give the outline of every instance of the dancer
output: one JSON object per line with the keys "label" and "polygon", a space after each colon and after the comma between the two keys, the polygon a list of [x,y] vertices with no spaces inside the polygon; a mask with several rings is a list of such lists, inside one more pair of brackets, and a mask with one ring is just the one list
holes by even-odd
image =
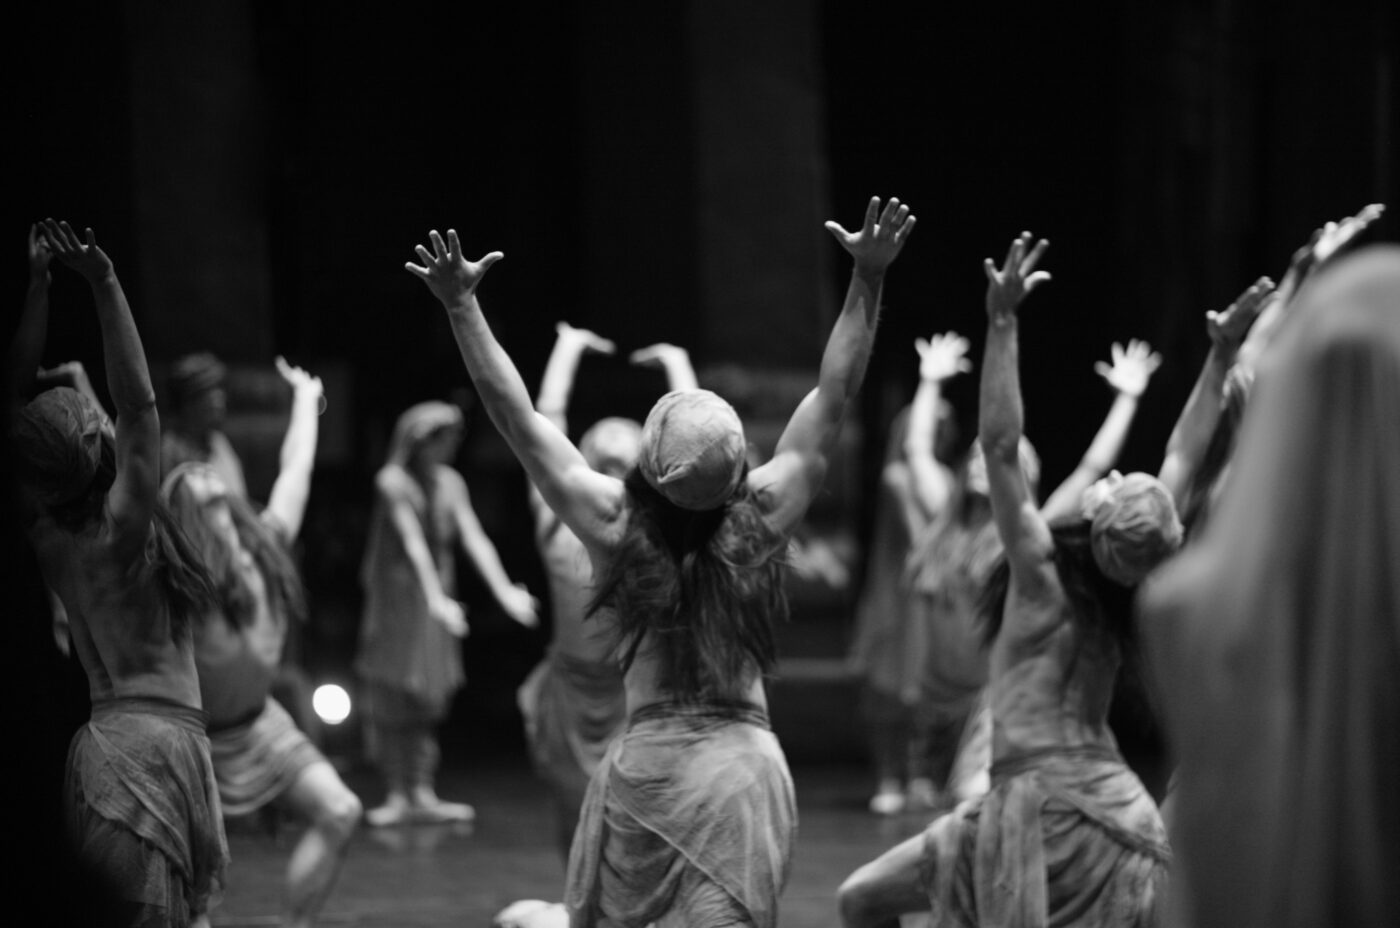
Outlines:
{"label": "dancer", "polygon": [[401,823],[471,821],[476,813],[470,805],[441,800],[433,787],[440,753],[434,729],[446,718],[452,697],[465,681],[459,639],[469,632],[463,606],[457,601],[454,552],[458,545],[478,570],[503,610],[513,620],[531,629],[538,625],[537,603],[524,587],[511,582],[474,512],[464,479],[451,465],[461,441],[464,419],[456,406],[434,401],[415,405],[403,413],[395,426],[387,461],[376,476],[377,497],[360,578],[366,595],[356,669],[365,685],[366,736],[371,757],[388,786],[385,802],[365,815],[369,824],[377,827]]}
{"label": "dancer", "polygon": [[994,577],[989,692],[994,725],[991,791],[936,820],[925,833],[899,845],[852,875],[840,889],[841,916],[846,925],[887,925],[903,912],[933,909],[935,925],[1040,925],[1071,922],[1106,926],[1151,924],[1160,904],[1169,856],[1160,816],[1150,796],[1119,755],[1105,717],[1130,624],[1131,589],[1179,543],[1180,531],[1169,492],[1145,473],[1104,478],[1084,494],[1084,517],[1050,528],[1035,503],[1020,460],[1022,417],[1017,356],[1017,309],[1023,297],[1049,276],[1035,268],[1048,243],[1032,244],[1028,232],[1014,240],[1002,269],[986,261],[988,331],[982,378],[980,432],[993,515],[1007,558]]}
{"label": "dancer", "polygon": [[283,924],[295,928],[313,924],[337,878],[346,849],[361,816],[361,802],[270,693],[290,626],[305,619],[304,591],[290,551],[304,519],[317,443],[322,381],[277,357],[277,370],[293,389],[292,414],[281,452],[279,472],[265,510],[256,514],[244,498],[230,491],[211,464],[181,463],[163,480],[162,497],[217,577],[220,600],[215,609],[198,617],[194,625],[196,658],[203,704],[208,715],[213,761],[225,817],[247,816],[275,801],[310,825],[293,851],[287,869]]}
{"label": "dancer", "polygon": [[1379,926],[1392,924],[1400,907],[1400,803],[1393,785],[1400,748],[1400,605],[1391,576],[1400,532],[1400,500],[1393,477],[1400,465],[1400,438],[1392,426],[1400,412],[1400,247],[1374,246],[1338,262],[1301,289],[1290,325],[1258,360],[1259,372],[1228,482],[1203,538],[1150,585],[1143,600],[1143,623],[1180,766],[1174,825],[1179,864],[1172,890],[1183,923],[1201,926]]}
{"label": "dancer", "polygon": [[[570,528],[551,510],[533,483],[529,499],[534,518],[536,542],[549,580],[553,619],[553,635],[548,654],[520,688],[520,701],[533,761],[550,785],[555,800],[557,843],[566,860],[587,785],[609,745],[627,720],[622,671],[615,657],[610,623],[600,617],[586,622],[593,577],[586,549]],[[586,352],[614,354],[615,344],[592,333],[560,322],[557,338],[543,376],[535,408],[567,436],[567,410],[579,362]],[[594,424],[583,434],[578,447],[590,467],[621,480],[636,465],[641,429],[639,422],[610,416]],[[629,359],[632,364],[661,367],[671,390],[693,390],[698,384],[685,349],[660,343],[634,352]]]}
{"label": "dancer", "polygon": [[855,630],[848,662],[852,671],[862,679],[860,711],[868,733],[877,787],[868,804],[870,811],[882,815],[898,814],[906,805],[905,785],[910,765],[910,743],[917,670],[910,639],[915,630],[910,621],[907,585],[903,575],[911,539],[922,527],[920,515],[911,498],[910,480],[904,449],[910,416],[907,406],[892,421],[876,499],[874,521],[864,583],[856,607]]}
{"label": "dancer", "polygon": [[444,305],[467,367],[487,410],[550,505],[588,549],[599,589],[592,606],[612,608],[622,654],[629,718],[591,782],[570,857],[565,901],[573,924],[773,925],[790,858],[796,810],[785,759],[768,726],[762,675],[774,666],[772,619],[784,610],[779,561],[789,536],[819,488],[849,400],[859,387],[872,343],[883,276],[916,224],[907,207],[873,198],[858,233],[826,225],[856,260],[850,287],[826,350],[817,387],[799,406],[767,464],[747,472],[742,427],[731,406],[708,391],[670,392],[654,406],[644,427],[638,466],[623,480],[596,472],[558,429],[533,410],[519,374],[490,331],[476,297],[477,286],[500,252],[467,262],[454,231],[431,235],[433,251],[417,246],[422,265],[407,264]]}
{"label": "dancer", "polygon": [[[975,441],[956,477],[931,454],[934,425],[943,382],[969,369],[966,339],[949,333],[915,341],[922,365],[906,451],[917,520],[923,524],[907,564],[913,622],[920,633],[912,648],[918,667],[915,753],[919,764],[909,789],[915,805],[924,808],[949,806],[985,793],[990,786],[992,721],[986,693],[988,653],[978,605],[1003,550],[992,516],[986,465],[979,442]],[[1126,346],[1111,345],[1111,363],[1097,362],[1094,370],[1114,391],[1114,402],[1081,461],[1040,508],[1045,522],[1059,521],[1076,513],[1082,492],[1110,470],[1120,453],[1146,387],[1162,361],[1145,342],[1130,340]],[[1033,496],[1039,483],[1040,463],[1032,445],[1023,436],[1019,450],[1020,467]]]}
{"label": "dancer", "polygon": [[172,421],[163,432],[161,450],[163,474],[184,463],[201,462],[209,464],[219,476],[227,491],[244,498],[247,494],[241,459],[222,430],[226,416],[225,382],[228,368],[210,352],[199,352],[182,357],[173,364],[166,387],[171,403]]}
{"label": "dancer", "polygon": [[[81,239],[66,222],[44,221],[42,231],[49,250],[90,284],[101,329],[109,388],[117,417],[115,427],[85,395],[63,386],[43,392],[16,414],[11,439],[27,532],[46,583],[64,602],[77,655],[88,677],[93,716],[71,741],[64,795],[76,852],[120,901],[120,911],[99,913],[101,918],[132,925],[207,924],[206,913],[221,884],[227,855],[195,664],[189,623],[214,601],[214,584],[198,557],[158,503],[159,422],[141,341],[112,263],[88,228]],[[47,300],[27,303],[12,357],[18,371],[35,372],[47,324]]]}

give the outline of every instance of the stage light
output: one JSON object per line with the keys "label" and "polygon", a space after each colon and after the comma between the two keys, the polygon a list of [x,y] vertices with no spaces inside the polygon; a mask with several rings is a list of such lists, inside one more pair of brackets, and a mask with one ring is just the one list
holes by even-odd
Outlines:
{"label": "stage light", "polygon": [[351,710],[351,700],[345,689],[335,684],[325,684],[315,689],[312,699],[313,707],[319,717],[328,725],[338,725],[347,719]]}

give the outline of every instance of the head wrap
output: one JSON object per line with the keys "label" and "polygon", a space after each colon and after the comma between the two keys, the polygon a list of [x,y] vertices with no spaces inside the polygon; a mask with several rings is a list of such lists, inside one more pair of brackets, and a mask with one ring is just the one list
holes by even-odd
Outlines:
{"label": "head wrap", "polygon": [[648,416],[642,431],[638,469],[650,485],[676,506],[693,511],[714,509],[724,504],[736,489],[743,474],[746,461],[746,445],[742,425],[736,412],[726,401],[708,390],[671,391],[656,402]]}
{"label": "head wrap", "polygon": [[615,463],[625,470],[630,470],[637,460],[642,427],[632,419],[617,417],[608,417],[598,421],[587,430],[580,440],[579,449],[591,468],[602,471],[607,465]]}
{"label": "head wrap", "polygon": [[441,401],[427,401],[414,406],[402,413],[396,423],[390,443],[388,463],[406,465],[419,445],[430,435],[444,428],[461,428],[463,424],[463,414],[457,406]]}
{"label": "head wrap", "polygon": [[1106,482],[1102,481],[1085,492],[1084,516],[1092,522],[1090,539],[1094,559],[1100,570],[1110,579],[1124,586],[1134,587],[1180,546],[1183,532],[1171,494],[1159,480],[1145,473],[1133,473],[1123,477],[1115,471]]}
{"label": "head wrap", "polygon": [[101,409],[83,394],[69,387],[57,387],[43,392],[20,411],[10,436],[17,455],[17,476],[21,484],[46,507],[61,506],[83,497],[101,466],[104,437],[111,442],[111,424]]}
{"label": "head wrap", "polygon": [[173,363],[168,379],[168,392],[173,405],[178,409],[197,397],[223,385],[228,368],[210,352],[200,352],[184,356]]}

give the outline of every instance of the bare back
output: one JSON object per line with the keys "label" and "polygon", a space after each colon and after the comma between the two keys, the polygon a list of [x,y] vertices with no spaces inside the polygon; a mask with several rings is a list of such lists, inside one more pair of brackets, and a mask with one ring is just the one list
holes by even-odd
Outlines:
{"label": "bare back", "polygon": [[1115,643],[1099,640],[1078,640],[1085,634],[1072,617],[1072,606],[1058,581],[1039,588],[1033,598],[1018,590],[1014,575],[1005,605],[1006,615],[990,653],[990,694],[994,719],[993,760],[1008,759],[1039,750],[1092,746],[1117,748],[1106,717],[1121,656]]}
{"label": "bare back", "polygon": [[43,516],[29,529],[29,539],[36,552],[45,580],[62,601],[68,613],[74,645],[89,679],[89,694],[93,702],[118,697],[158,697],[199,709],[201,702],[191,636],[174,639],[168,606],[152,582],[135,579],[141,566],[118,557],[111,539],[114,532],[108,519],[78,534],[65,531]]}

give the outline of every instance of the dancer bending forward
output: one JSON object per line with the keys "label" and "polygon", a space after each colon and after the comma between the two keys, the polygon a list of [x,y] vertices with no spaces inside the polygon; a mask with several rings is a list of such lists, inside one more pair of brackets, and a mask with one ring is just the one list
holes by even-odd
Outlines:
{"label": "dancer bending forward", "polygon": [[855,872],[839,890],[841,915],[846,926],[891,925],[900,913],[932,909],[935,925],[1045,926],[1053,924],[1132,926],[1153,924],[1162,898],[1169,854],[1160,815],[1149,794],[1120,757],[1106,717],[1131,619],[1132,592],[1139,580],[1178,545],[1181,532],[1169,492],[1148,474],[1111,475],[1084,492],[1084,518],[1050,527],[1037,506],[1017,456],[1023,424],[1017,358],[1017,308],[1024,295],[1049,276],[1034,269],[1047,244],[1016,238],[1000,272],[987,260],[989,333],[982,375],[980,432],[995,525],[1006,550],[1006,560],[992,579],[995,600],[989,682],[993,727],[991,791],[938,819],[924,832]]}

